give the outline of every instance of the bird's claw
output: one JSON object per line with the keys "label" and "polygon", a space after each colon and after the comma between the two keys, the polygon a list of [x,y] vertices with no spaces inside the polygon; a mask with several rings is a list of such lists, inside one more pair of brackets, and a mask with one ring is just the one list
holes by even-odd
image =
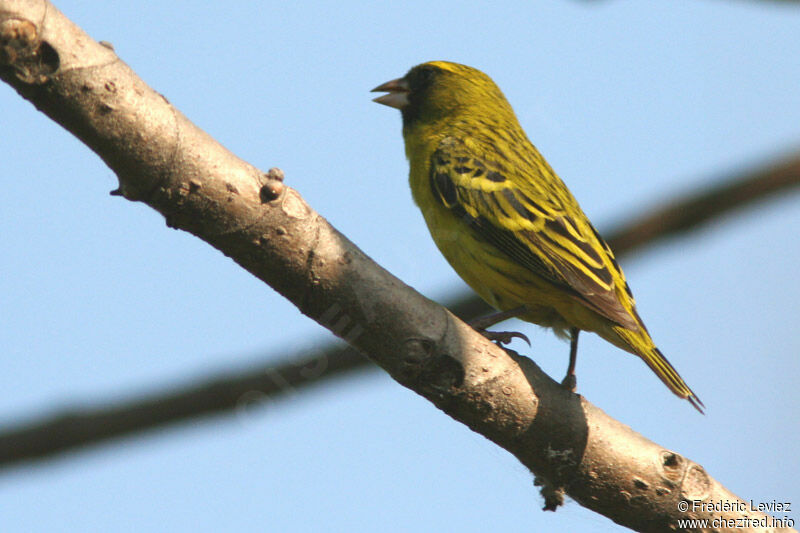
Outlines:
{"label": "bird's claw", "polygon": [[479,332],[485,337],[501,346],[504,345],[510,344],[514,338],[519,338],[526,342],[530,348],[531,344],[527,336],[519,332],[495,331],[489,331],[483,330]]}
{"label": "bird's claw", "polygon": [[567,374],[562,381],[561,384],[562,387],[571,392],[576,392],[577,386],[577,380],[575,374]]}

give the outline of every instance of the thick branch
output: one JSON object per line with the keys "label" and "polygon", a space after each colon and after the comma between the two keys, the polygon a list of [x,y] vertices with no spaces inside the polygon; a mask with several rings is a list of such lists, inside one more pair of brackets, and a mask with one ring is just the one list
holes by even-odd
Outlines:
{"label": "thick branch", "polygon": [[[305,388],[359,370],[377,367],[350,346],[332,343],[312,354],[302,353],[287,356],[280,362],[261,365],[236,374],[220,375],[179,386],[175,385],[124,401],[88,406],[76,405],[49,415],[0,428],[0,468],[31,460],[49,457],[80,447],[101,443],[109,439],[177,423],[192,417],[230,412],[248,402],[263,401]],[[800,183],[800,156],[796,155],[777,164],[772,164],[721,180],[716,186],[666,202],[665,207],[655,209],[648,215],[634,218],[610,233],[608,239],[619,257],[662,242],[669,237],[687,236],[704,224],[783,193],[790,194]],[[453,298],[446,306],[461,319],[469,319],[487,312],[491,309],[473,294]]]}
{"label": "thick branch", "polygon": [[[400,383],[427,398],[445,412],[506,449],[551,486],[565,490],[573,499],[621,524],[643,531],[667,531],[688,514],[679,512],[678,502],[701,500],[741,501],[708,475],[702,467],[650,441],[617,422],[579,396],[565,391],[528,359],[500,350],[437,304],[426,299],[379,267],[307,205],[297,192],[283,185],[280,172],[262,173],[233,155],[196,127],[143,82],[109,49],[96,43],[47,2],[0,0],[0,76],[43,112],[81,139],[107,163],[120,179],[119,195],[146,203],[164,215],[168,224],[204,239],[289,299],[303,312],[368,355]],[[744,513],[693,512],[699,518],[738,517]]]}

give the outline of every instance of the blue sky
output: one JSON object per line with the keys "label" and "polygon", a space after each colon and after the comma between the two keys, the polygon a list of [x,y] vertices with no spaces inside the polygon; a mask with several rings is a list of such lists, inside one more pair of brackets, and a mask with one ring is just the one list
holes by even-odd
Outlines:
{"label": "blue sky", "polygon": [[[800,145],[800,6],[745,0],[561,1],[508,2],[502,7],[467,2],[323,3],[251,2],[219,3],[57,2],[57,6],[96,39],[111,41],[120,57],[191,119],[238,155],[263,169],[276,165],[315,208],[381,265],[434,300],[466,289],[435,248],[411,199],[397,111],[373,104],[368,90],[425,60],[446,59],[476,66],[491,75],[508,96],[529,136],[568,185],[600,230],[743,166],[769,160]],[[376,370],[223,418],[196,421],[63,456],[59,459],[0,473],[0,528],[4,531],[213,531],[225,529],[292,530],[618,531],[622,528],[570,501],[557,513],[544,513],[529,473],[515,459]],[[167,229],[162,218],[148,207],[109,196],[116,177],[95,155],[3,84],[0,88],[2,182],[0,253],[0,423],[48,412],[79,402],[125,397],[328,342],[332,336],[220,253],[188,234]],[[800,503],[798,445],[800,338],[797,330],[800,205],[796,193],[717,223],[690,238],[677,240],[622,262],[645,321],[659,346],[709,408],[705,417],[672,396],[641,362],[589,334],[581,338],[578,390],[595,404],[649,438],[702,464],[716,479],[745,499]],[[532,337],[531,355],[549,374],[561,378],[568,346],[532,324],[510,324]]]}

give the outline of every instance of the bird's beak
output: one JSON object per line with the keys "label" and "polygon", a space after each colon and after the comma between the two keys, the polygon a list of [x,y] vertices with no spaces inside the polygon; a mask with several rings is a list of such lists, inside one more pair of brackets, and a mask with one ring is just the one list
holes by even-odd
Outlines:
{"label": "bird's beak", "polygon": [[370,92],[387,92],[387,94],[374,98],[373,101],[387,106],[399,109],[403,109],[409,104],[408,95],[410,90],[407,81],[403,78],[399,78],[380,85]]}

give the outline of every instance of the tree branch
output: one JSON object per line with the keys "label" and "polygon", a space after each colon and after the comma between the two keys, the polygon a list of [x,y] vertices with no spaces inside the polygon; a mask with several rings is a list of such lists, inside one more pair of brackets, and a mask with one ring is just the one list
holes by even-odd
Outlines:
{"label": "tree branch", "polygon": [[[724,500],[744,503],[707,474],[701,466],[650,441],[610,417],[578,395],[569,393],[544,374],[533,361],[495,346],[443,308],[415,292],[373,262],[310,207],[296,191],[284,185],[279,170],[264,174],[230,153],[194,125],[140,79],[110,49],[95,42],[48,3],[31,0],[0,0],[0,77],[51,118],[76,135],[106,162],[120,180],[119,195],[146,203],[164,215],[169,226],[190,232],[217,248],[293,302],[305,314],[327,327],[381,366],[397,381],[425,397],[446,413],[511,452],[552,489],[564,491],[579,503],[621,524],[642,531],[671,531],[680,518],[740,518],[745,512],[718,512],[705,507],[693,513],[680,513],[679,502]],[[767,517],[754,511],[746,511],[750,517]]]}
{"label": "tree branch", "polygon": [[[311,353],[302,352],[284,356],[282,362],[263,364],[234,374],[218,375],[182,385],[172,384],[160,390],[126,400],[89,405],[80,404],[46,415],[0,427],[0,469],[27,461],[46,458],[77,448],[101,443],[107,440],[182,422],[189,418],[230,412],[242,407],[279,397],[356,371],[376,368],[370,360],[348,345],[332,343]],[[694,231],[739,209],[750,208],[781,193],[788,194],[800,185],[800,154],[795,154],[778,163],[756,168],[721,180],[715,186],[668,201],[664,207],[648,211],[648,215],[633,218],[608,234],[608,240],[619,257],[662,243],[667,239],[691,235]],[[472,293],[452,298],[446,307],[458,317],[467,320],[490,311],[489,307]]]}
{"label": "tree branch", "polygon": [[796,152],[778,161],[716,180],[702,189],[669,201],[662,207],[629,221],[610,233],[609,243],[618,256],[634,249],[642,248],[667,238],[678,236],[698,229],[709,223],[743,208],[750,208],[779,194],[789,194],[800,186],[800,152]]}

